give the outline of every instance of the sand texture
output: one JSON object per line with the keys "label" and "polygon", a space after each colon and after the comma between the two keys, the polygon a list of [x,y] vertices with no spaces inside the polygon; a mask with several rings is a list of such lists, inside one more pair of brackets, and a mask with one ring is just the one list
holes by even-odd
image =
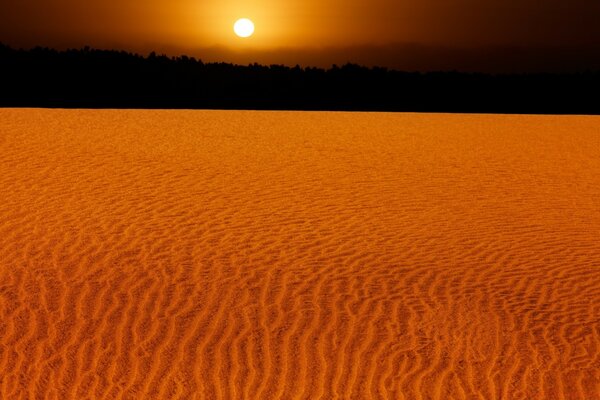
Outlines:
{"label": "sand texture", "polygon": [[0,399],[415,399],[600,399],[600,117],[218,111],[22,110],[0,109]]}

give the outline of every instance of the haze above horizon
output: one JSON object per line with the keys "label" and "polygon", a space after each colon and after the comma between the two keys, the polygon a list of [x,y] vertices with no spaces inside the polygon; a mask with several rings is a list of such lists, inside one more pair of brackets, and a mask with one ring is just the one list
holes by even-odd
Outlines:
{"label": "haze above horizon", "polygon": [[[574,0],[568,3],[558,0],[539,1],[529,0],[455,0],[443,2],[432,0],[373,0],[324,0],[290,0],[286,1],[262,0],[243,2],[236,0],[177,1],[153,0],[142,2],[135,0],[91,0],[84,2],[72,0],[24,0],[19,2],[0,2],[0,42],[17,47],[45,46],[59,48],[91,46],[147,53],[151,51],[195,56],[207,61],[222,61],[244,64],[253,62],[326,66],[336,63],[353,62],[365,65],[377,65],[406,70],[457,70],[490,72],[551,71],[574,71],[600,68],[600,3],[588,0]],[[256,24],[256,31],[250,40],[242,40],[233,33],[232,24],[240,18],[249,18]]]}

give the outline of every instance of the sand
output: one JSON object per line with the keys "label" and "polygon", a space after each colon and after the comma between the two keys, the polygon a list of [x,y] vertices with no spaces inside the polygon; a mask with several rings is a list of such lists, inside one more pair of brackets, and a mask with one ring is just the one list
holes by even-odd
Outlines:
{"label": "sand", "polygon": [[218,111],[26,110],[0,109],[0,399],[600,399],[600,117]]}

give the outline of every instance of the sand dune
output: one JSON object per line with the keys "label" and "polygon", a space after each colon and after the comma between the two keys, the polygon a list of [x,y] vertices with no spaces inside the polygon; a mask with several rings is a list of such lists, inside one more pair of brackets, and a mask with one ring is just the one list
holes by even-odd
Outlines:
{"label": "sand dune", "polygon": [[600,117],[316,113],[228,111],[130,111],[20,110],[0,109],[0,399],[600,399]]}

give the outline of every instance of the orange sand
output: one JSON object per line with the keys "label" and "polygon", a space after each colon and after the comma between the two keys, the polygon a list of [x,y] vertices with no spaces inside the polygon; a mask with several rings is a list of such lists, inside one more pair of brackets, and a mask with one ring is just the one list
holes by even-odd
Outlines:
{"label": "orange sand", "polygon": [[195,111],[85,111],[4,109],[0,117],[0,399],[600,399],[600,117]]}

